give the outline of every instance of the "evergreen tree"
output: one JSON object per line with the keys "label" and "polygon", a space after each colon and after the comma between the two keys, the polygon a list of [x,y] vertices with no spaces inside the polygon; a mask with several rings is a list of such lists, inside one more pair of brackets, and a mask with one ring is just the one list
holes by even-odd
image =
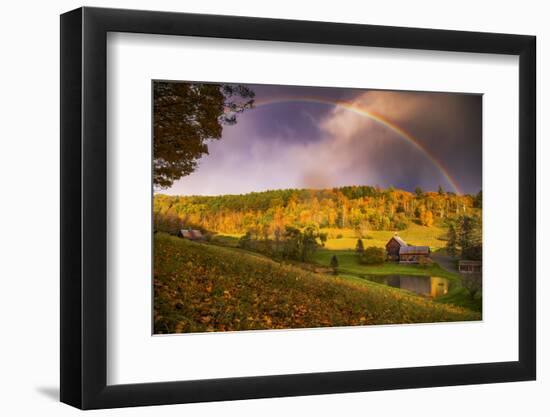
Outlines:
{"label": "evergreen tree", "polygon": [[337,259],[336,255],[333,255],[330,262],[330,265],[333,271],[333,274],[336,275],[337,275],[338,272],[337,269],[339,265],[338,259]]}
{"label": "evergreen tree", "polygon": [[457,236],[458,244],[461,249],[461,259],[481,260],[482,250],[481,219],[474,216],[462,215],[459,220],[459,228],[457,232]]}
{"label": "evergreen tree", "polygon": [[446,246],[447,253],[451,256],[454,257],[456,256],[458,251],[457,248],[457,236],[456,227],[454,223],[451,223],[449,226],[447,243]]}
{"label": "evergreen tree", "polygon": [[473,205],[474,207],[482,209],[482,191],[480,190],[474,198]]}
{"label": "evergreen tree", "polygon": [[357,242],[356,247],[356,251],[357,253],[362,254],[364,251],[364,246],[362,240],[363,239],[358,239]]}

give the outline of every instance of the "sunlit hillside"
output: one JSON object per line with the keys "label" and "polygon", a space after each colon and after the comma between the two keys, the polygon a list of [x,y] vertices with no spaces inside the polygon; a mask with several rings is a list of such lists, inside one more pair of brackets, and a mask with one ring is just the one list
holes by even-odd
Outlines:
{"label": "sunlit hillside", "polygon": [[168,333],[314,327],[479,320],[481,314],[461,308],[443,304],[364,280],[308,272],[298,267],[277,262],[265,257],[230,248],[198,243],[157,233],[154,244],[154,288],[155,294],[154,317],[155,333]]}

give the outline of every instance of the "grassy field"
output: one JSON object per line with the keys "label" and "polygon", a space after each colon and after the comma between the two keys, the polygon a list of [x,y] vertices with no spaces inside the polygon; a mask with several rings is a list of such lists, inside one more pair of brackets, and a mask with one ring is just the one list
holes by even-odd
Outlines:
{"label": "grassy field", "polygon": [[[418,245],[429,246],[433,251],[441,249],[445,247],[446,242],[440,238],[445,235],[445,229],[437,226],[425,227],[412,222],[407,229],[399,232],[399,236],[405,240],[409,245]],[[331,229],[327,228],[320,230],[329,236],[325,244],[325,248],[331,250],[351,250],[355,249],[358,237],[353,229]],[[394,231],[368,231],[365,238],[362,239],[365,247],[372,246],[380,247],[384,248],[389,239],[394,235]],[[227,246],[237,246],[241,234],[230,234],[222,233],[216,234],[213,238],[214,242]]]}
{"label": "grassy field", "polygon": [[237,247],[239,243],[239,240],[242,235],[240,234],[217,234],[212,237],[212,243],[218,244],[224,246],[233,247]]}
{"label": "grassy field", "polygon": [[355,277],[343,275],[338,277],[305,271],[298,267],[281,263],[232,248],[192,242],[158,233],[154,242],[154,333],[171,333],[337,326],[479,320],[480,314],[469,310],[436,302]]}
{"label": "grassy field", "polygon": [[[430,246],[432,250],[436,250],[445,247],[445,241],[440,239],[446,233],[445,229],[434,225],[430,227],[423,226],[411,223],[407,229],[399,232],[399,236],[403,239],[410,245],[417,245]],[[328,249],[335,250],[355,249],[357,238],[355,232],[350,229],[325,229],[329,234],[329,238],[324,246]],[[384,247],[389,240],[394,235],[394,231],[367,231],[367,238],[362,238],[365,247],[371,246]],[[339,235],[343,236],[340,238],[335,238]]]}
{"label": "grassy field", "polygon": [[454,305],[463,307],[470,310],[480,312],[482,311],[482,296],[478,294],[473,300],[468,294],[467,291],[459,286],[455,286],[450,290],[448,294],[435,298],[434,301],[435,302]]}
{"label": "grassy field", "polygon": [[411,275],[436,276],[453,280],[458,280],[458,275],[447,271],[435,263],[429,266],[409,265],[388,262],[378,265],[366,265],[359,263],[359,258],[357,254],[354,250],[338,250],[320,249],[314,255],[314,261],[319,264],[325,266],[329,266],[332,256],[336,254],[339,264],[338,270],[342,273],[352,274],[358,276],[371,275],[390,275],[394,274]]}
{"label": "grassy field", "polygon": [[435,302],[449,304],[467,308],[478,312],[482,312],[482,297],[479,295],[472,299],[464,288],[461,288],[459,275],[445,270],[436,263],[429,266],[411,265],[406,265],[395,263],[386,263],[378,265],[366,265],[359,263],[359,258],[357,254],[354,250],[340,250],[320,249],[314,255],[314,261],[321,266],[329,267],[332,256],[336,254],[339,264],[338,270],[340,275],[348,277],[354,277],[358,279],[363,279],[368,275],[412,275],[429,276],[445,278],[450,281],[450,286],[449,293],[434,299]]}
{"label": "grassy field", "polygon": [[[324,248],[318,250],[314,255],[313,263],[329,268],[331,256],[336,255],[339,262],[339,274],[344,277],[353,277],[362,279],[367,275],[392,275],[396,274],[407,275],[436,276],[449,279],[451,283],[449,294],[436,298],[436,302],[455,305],[481,312],[482,306],[481,295],[472,300],[464,289],[460,287],[459,276],[442,268],[436,263],[430,266],[408,265],[393,263],[387,263],[372,266],[360,264],[355,250],[357,239],[353,230],[349,229],[324,229],[330,236],[326,243]],[[444,235],[445,230],[439,226],[426,227],[412,223],[408,229],[398,234],[409,244],[429,245],[433,251],[444,251],[445,242],[439,238]],[[369,238],[362,238],[365,247],[371,246],[384,247],[388,240],[393,236],[394,232],[390,231],[368,231]],[[218,234],[213,239],[213,243],[230,247],[237,247],[240,235]],[[336,238],[339,234],[343,237]]]}

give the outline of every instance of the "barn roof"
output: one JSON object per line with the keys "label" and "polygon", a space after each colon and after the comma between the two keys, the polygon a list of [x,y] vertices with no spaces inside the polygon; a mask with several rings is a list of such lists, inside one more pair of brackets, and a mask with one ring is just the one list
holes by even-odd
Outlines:
{"label": "barn roof", "polygon": [[401,247],[405,247],[408,246],[406,242],[398,236],[396,235],[395,235],[389,240],[391,241],[393,239],[399,243]]}
{"label": "barn roof", "polygon": [[183,237],[191,239],[198,239],[203,238],[203,236],[200,230],[192,229],[181,229],[180,232],[180,236]]}
{"label": "barn roof", "polygon": [[402,246],[399,251],[399,254],[429,254],[430,250],[431,249],[427,246]]}

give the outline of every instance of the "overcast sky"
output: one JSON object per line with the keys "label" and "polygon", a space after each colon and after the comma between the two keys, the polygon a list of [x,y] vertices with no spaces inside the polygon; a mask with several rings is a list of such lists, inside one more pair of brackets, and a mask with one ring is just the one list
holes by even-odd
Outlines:
{"label": "overcast sky", "polygon": [[[447,190],[473,194],[481,190],[482,160],[482,98],[478,95],[406,92],[350,89],[282,86],[248,85],[256,94],[256,107],[239,116],[237,125],[224,127],[221,140],[208,141],[209,154],[202,157],[195,172],[174,183],[165,193],[184,195],[209,195],[236,194],[282,188],[325,188],[348,185],[378,185],[384,188],[391,185],[411,191],[418,186],[426,190],[437,190],[439,184]],[[393,128],[367,115],[377,114],[397,128]],[[418,142],[425,152],[399,133],[399,129]]]}

